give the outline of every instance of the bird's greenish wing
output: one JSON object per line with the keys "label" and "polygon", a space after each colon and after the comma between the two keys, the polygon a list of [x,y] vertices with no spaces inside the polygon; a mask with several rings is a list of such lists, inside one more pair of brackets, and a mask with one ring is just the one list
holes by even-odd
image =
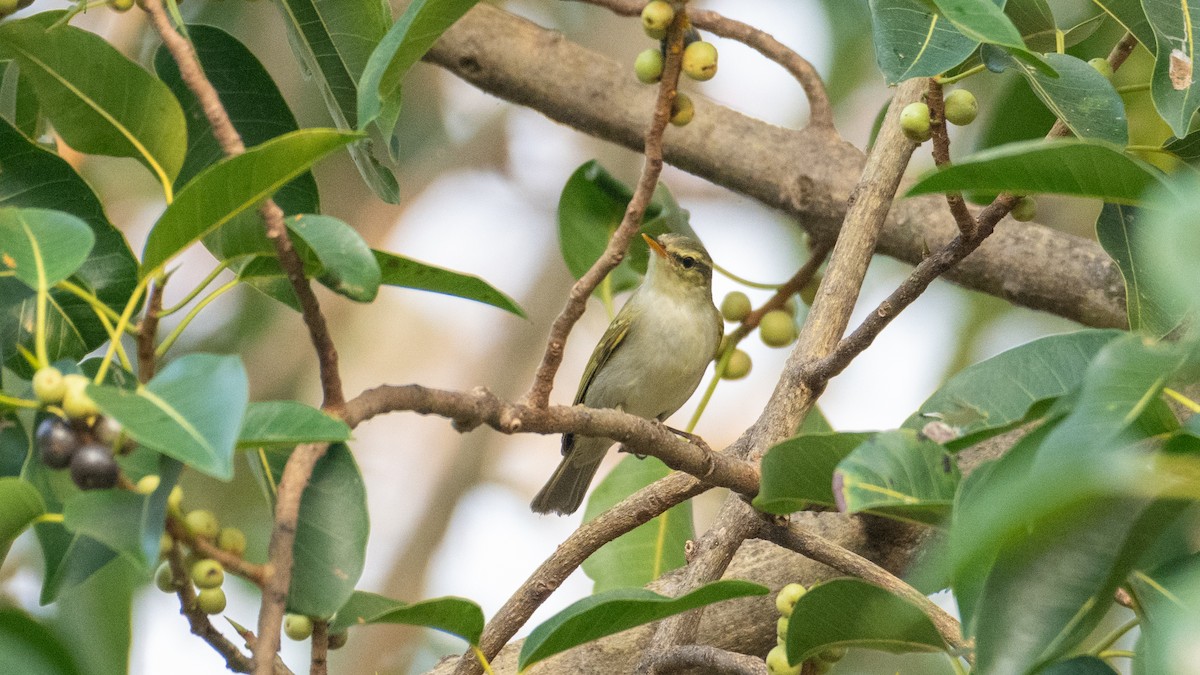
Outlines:
{"label": "bird's greenish wing", "polygon": [[596,375],[604,365],[608,362],[627,336],[631,323],[630,315],[623,307],[611,323],[597,345],[582,376],[578,391],[574,401],[576,405],[582,403],[587,392]]}

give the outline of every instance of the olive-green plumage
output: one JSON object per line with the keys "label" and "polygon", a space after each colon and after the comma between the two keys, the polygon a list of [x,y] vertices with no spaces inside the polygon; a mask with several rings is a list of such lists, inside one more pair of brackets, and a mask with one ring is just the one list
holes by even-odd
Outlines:
{"label": "olive-green plumage", "polygon": [[[575,403],[595,408],[614,408],[649,419],[665,420],[688,400],[699,384],[720,343],[724,325],[713,303],[711,289],[712,261],[702,244],[689,236],[665,233],[656,240],[647,239],[652,251],[645,280],[617,314],[596,347],[582,377]],[[534,512],[568,514],[577,510],[612,440],[564,434],[562,442],[563,460],[531,504]]]}

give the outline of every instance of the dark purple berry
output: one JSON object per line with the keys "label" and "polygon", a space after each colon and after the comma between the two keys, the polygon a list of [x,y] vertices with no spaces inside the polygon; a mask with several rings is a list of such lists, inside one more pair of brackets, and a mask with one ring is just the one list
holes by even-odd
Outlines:
{"label": "dark purple berry", "polygon": [[111,488],[116,485],[119,468],[109,449],[99,444],[92,443],[82,446],[75,452],[70,464],[71,477],[79,488],[85,490]]}
{"label": "dark purple berry", "polygon": [[48,417],[39,424],[36,433],[36,443],[39,450],[41,460],[47,466],[54,469],[65,469],[70,463],[73,455],[80,446],[80,440],[78,436],[68,423],[60,418],[52,416]]}

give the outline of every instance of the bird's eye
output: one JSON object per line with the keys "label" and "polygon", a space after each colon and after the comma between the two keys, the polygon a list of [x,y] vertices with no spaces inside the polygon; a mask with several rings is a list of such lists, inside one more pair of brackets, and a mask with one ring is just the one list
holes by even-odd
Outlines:
{"label": "bird's eye", "polygon": [[696,264],[696,259],[692,257],[688,256],[684,256],[680,258],[681,265],[686,269],[692,269]]}

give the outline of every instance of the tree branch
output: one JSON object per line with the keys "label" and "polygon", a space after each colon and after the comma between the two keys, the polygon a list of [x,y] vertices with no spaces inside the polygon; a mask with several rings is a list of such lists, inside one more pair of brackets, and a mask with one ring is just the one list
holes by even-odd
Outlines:
{"label": "tree branch", "polygon": [[152,283],[144,310],[143,318],[138,327],[137,334],[138,378],[141,383],[147,383],[154,375],[156,368],[155,347],[154,343],[159,324],[166,278],[164,277]]}
{"label": "tree branch", "polygon": [[651,672],[676,673],[697,671],[716,675],[768,675],[768,670],[765,663],[762,659],[706,645],[682,645],[668,648],[664,650],[646,652],[644,661]]}
{"label": "tree branch", "polygon": [[187,620],[192,633],[206,642],[224,659],[229,670],[240,673],[251,673],[252,661],[213,626],[208,616],[196,606],[196,594],[190,580],[190,574],[186,568],[179,546],[173,543],[167,555],[167,562],[170,567],[173,579],[177,586],[176,593],[180,603],[180,612]]}

